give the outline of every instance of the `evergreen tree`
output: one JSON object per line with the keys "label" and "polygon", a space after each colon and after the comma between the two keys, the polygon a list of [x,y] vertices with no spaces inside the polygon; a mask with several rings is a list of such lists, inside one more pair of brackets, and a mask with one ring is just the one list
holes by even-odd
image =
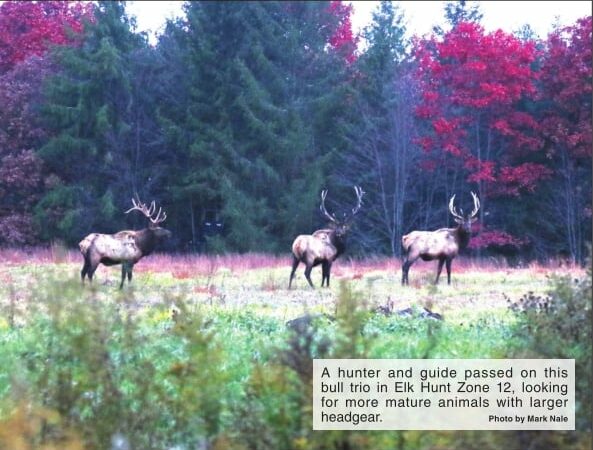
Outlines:
{"label": "evergreen tree", "polygon": [[224,238],[210,242],[210,248],[219,249],[270,251],[285,249],[298,230],[302,232],[311,229],[324,171],[324,156],[335,150],[327,144],[336,127],[328,122],[340,103],[339,82],[342,72],[335,67],[346,64],[326,48],[332,27],[321,26],[331,20],[326,4],[293,2],[195,2],[186,5],[187,22],[170,23],[158,49],[177,75],[168,74],[168,87],[160,94],[167,99],[177,92],[178,102],[160,109],[160,119],[177,163],[169,175],[169,185],[178,205],[190,206],[190,226],[185,228],[188,239],[194,242],[203,239],[202,223],[214,219],[224,223]]}
{"label": "evergreen tree", "polygon": [[133,169],[133,95],[130,68],[130,54],[142,45],[142,38],[132,32],[133,24],[126,15],[123,2],[99,2],[94,13],[94,21],[86,26],[82,45],[58,49],[56,55],[61,71],[48,83],[44,113],[48,128],[53,131],[53,137],[38,151],[49,174],[49,190],[36,206],[36,218],[42,226],[44,238],[57,238],[73,243],[90,230],[103,231],[114,230],[115,225],[122,222],[122,210],[128,202],[123,199],[132,197],[134,185],[131,173]]}
{"label": "evergreen tree", "polygon": [[[468,2],[464,0],[452,1],[446,2],[444,9],[446,22],[451,28],[455,28],[459,23],[466,22],[471,22],[480,23],[483,17],[483,13],[480,12],[479,2]],[[447,31],[438,25],[433,27],[433,32],[436,34],[442,36]]]}

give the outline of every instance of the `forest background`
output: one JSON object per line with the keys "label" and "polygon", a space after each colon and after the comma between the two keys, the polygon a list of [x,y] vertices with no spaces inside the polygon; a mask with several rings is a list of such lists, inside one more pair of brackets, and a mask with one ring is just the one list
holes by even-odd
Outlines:
{"label": "forest background", "polygon": [[[168,212],[167,227],[174,233],[165,250],[184,252],[287,252],[294,237],[324,225],[318,210],[320,190],[329,189],[327,208],[340,214],[353,206],[353,185],[361,185],[367,194],[350,241],[353,255],[400,255],[401,236],[413,229],[433,229],[452,225],[447,206],[454,193],[463,209],[471,207],[470,191],[475,191],[483,203],[471,245],[473,255],[505,255],[511,262],[558,257],[583,263],[591,237],[592,100],[591,15],[539,38],[528,25],[512,33],[484,30],[479,7],[458,1],[445,4],[446,27],[436,27],[430,38],[406,37],[405,17],[397,2],[382,2],[361,37],[352,33],[352,7],[344,2],[189,2],[184,5],[185,17],[169,21],[154,46],[126,12],[125,2],[7,2],[0,9],[0,246],[32,246],[59,242],[72,247],[89,232],[111,232],[142,226],[141,218],[123,214],[137,193],[144,202],[154,200]],[[360,52],[357,43],[362,37],[368,45]]]}

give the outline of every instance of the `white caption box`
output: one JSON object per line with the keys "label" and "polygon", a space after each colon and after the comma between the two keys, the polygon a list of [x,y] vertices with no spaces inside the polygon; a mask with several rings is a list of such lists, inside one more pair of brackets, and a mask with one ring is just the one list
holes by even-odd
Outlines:
{"label": "white caption box", "polygon": [[313,367],[313,430],[575,430],[575,359],[431,359],[315,359]]}

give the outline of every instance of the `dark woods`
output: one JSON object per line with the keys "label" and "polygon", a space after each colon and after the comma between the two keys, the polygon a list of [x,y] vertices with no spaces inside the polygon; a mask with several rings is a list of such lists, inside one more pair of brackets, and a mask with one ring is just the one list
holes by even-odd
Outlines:
{"label": "dark woods", "polygon": [[[73,247],[88,232],[109,233],[142,227],[139,218],[121,215],[133,192],[155,200],[167,210],[172,236],[162,248],[179,251],[286,252],[294,238],[325,226],[316,208],[322,188],[332,191],[332,206],[351,204],[351,185],[365,186],[365,206],[348,241],[348,254],[402,254],[401,239],[412,230],[432,230],[453,225],[447,206],[452,193],[477,192],[482,204],[468,251],[481,255],[503,255],[512,260],[555,257],[581,261],[591,234],[591,18],[586,18],[565,30],[539,37],[527,32],[496,36],[479,27],[480,16],[456,7],[446,9],[448,25],[429,40],[412,42],[397,4],[383,1],[361,39],[367,42],[362,52],[356,51],[358,41],[351,31],[351,8],[342,2],[187,2],[183,19],[169,22],[154,46],[135,30],[122,3],[4,2],[0,8],[0,32],[3,40],[0,77],[0,246],[36,245],[60,240]],[[463,55],[486,55],[469,66]],[[35,33],[31,33],[30,17],[36,18]]]}

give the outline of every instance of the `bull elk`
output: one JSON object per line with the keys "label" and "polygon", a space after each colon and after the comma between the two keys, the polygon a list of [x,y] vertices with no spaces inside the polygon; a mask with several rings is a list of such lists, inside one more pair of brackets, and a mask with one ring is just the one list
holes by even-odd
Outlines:
{"label": "bull elk", "polygon": [[346,241],[346,236],[351,225],[351,220],[359,211],[362,205],[362,198],[364,193],[360,187],[354,186],[357,199],[356,206],[340,221],[326,210],[325,201],[327,194],[327,190],[322,190],[321,197],[320,212],[329,220],[329,227],[325,229],[316,230],[312,235],[300,235],[296,237],[292,245],[293,262],[289,282],[289,290],[290,288],[297,268],[300,262],[303,262],[306,266],[304,274],[310,286],[314,287],[310,277],[312,268],[320,264],[322,265],[322,280],[321,287],[325,286],[329,287],[331,267],[336,258],[344,252]]}
{"label": "bull elk", "polygon": [[438,260],[437,274],[435,284],[438,283],[443,264],[446,264],[448,283],[451,284],[451,262],[458,255],[459,251],[465,248],[469,243],[471,235],[471,224],[477,220],[476,215],[480,207],[480,202],[475,193],[471,192],[473,199],[474,207],[471,213],[464,217],[462,208],[459,214],[454,205],[455,194],[449,200],[449,210],[458,226],[454,228],[444,228],[433,231],[414,231],[402,237],[402,244],[405,254],[402,270],[402,285],[408,284],[408,274],[411,265],[419,258],[425,261]]}
{"label": "bull elk", "polygon": [[158,243],[171,236],[171,232],[158,225],[166,220],[166,214],[160,207],[155,217],[156,207],[154,200],[148,208],[144,203],[132,199],[133,207],[124,212],[128,214],[132,211],[140,211],[149,221],[148,228],[136,231],[125,230],[114,234],[108,234],[92,233],[88,235],[78,244],[84,259],[84,263],[81,273],[82,283],[87,275],[90,283],[99,263],[108,266],[122,264],[122,271],[120,289],[123,288],[125,277],[131,282],[133,266],[143,257],[152,253]]}

